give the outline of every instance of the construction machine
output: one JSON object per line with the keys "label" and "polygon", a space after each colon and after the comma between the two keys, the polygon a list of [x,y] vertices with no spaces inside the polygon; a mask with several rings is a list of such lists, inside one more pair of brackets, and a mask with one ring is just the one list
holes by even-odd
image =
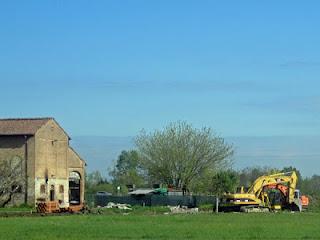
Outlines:
{"label": "construction machine", "polygon": [[246,192],[242,186],[236,193],[225,193],[222,198],[219,208],[220,211],[232,211],[255,212],[265,212],[285,209],[293,211],[303,211],[301,210],[309,205],[309,199],[305,196],[300,196],[300,191],[296,189],[298,178],[295,171],[290,171],[292,172],[280,173],[258,177]]}

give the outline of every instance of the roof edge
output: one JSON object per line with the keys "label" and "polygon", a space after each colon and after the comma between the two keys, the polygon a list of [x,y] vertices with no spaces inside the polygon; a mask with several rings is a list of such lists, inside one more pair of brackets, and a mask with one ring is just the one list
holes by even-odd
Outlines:
{"label": "roof edge", "polygon": [[78,156],[78,158],[86,164],[86,161],[81,157],[77,151],[75,151],[75,149],[69,145],[68,148],[74,153]]}
{"label": "roof edge", "polygon": [[55,118],[51,117],[36,117],[32,118],[0,118],[0,121],[14,121],[29,120],[52,120]]}

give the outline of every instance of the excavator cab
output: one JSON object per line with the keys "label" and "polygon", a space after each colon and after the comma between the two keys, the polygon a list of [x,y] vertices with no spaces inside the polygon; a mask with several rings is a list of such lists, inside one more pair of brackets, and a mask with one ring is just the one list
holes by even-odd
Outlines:
{"label": "excavator cab", "polygon": [[282,208],[283,200],[283,196],[280,191],[279,191],[272,189],[268,192],[269,201],[269,205],[271,209],[271,210],[275,210],[275,211],[283,209]]}

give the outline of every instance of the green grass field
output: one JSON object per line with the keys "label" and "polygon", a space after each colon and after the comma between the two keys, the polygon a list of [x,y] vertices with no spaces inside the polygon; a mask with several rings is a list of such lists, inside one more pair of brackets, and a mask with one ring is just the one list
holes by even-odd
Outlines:
{"label": "green grass field", "polygon": [[205,213],[194,215],[124,215],[120,214],[108,215],[81,215],[37,217],[18,217],[0,218],[0,239],[43,239],[47,240],[56,239],[75,239],[79,240],[84,239],[88,240],[91,239],[320,239],[320,213],[313,213],[293,214],[289,213],[273,214],[241,214],[237,213],[219,214],[213,214]]}

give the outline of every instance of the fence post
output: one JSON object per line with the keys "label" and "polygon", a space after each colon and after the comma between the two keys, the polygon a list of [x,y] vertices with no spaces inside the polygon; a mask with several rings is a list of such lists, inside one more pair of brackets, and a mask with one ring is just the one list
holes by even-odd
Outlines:
{"label": "fence post", "polygon": [[219,198],[217,195],[216,200],[216,211],[214,212],[218,213],[219,211]]}

